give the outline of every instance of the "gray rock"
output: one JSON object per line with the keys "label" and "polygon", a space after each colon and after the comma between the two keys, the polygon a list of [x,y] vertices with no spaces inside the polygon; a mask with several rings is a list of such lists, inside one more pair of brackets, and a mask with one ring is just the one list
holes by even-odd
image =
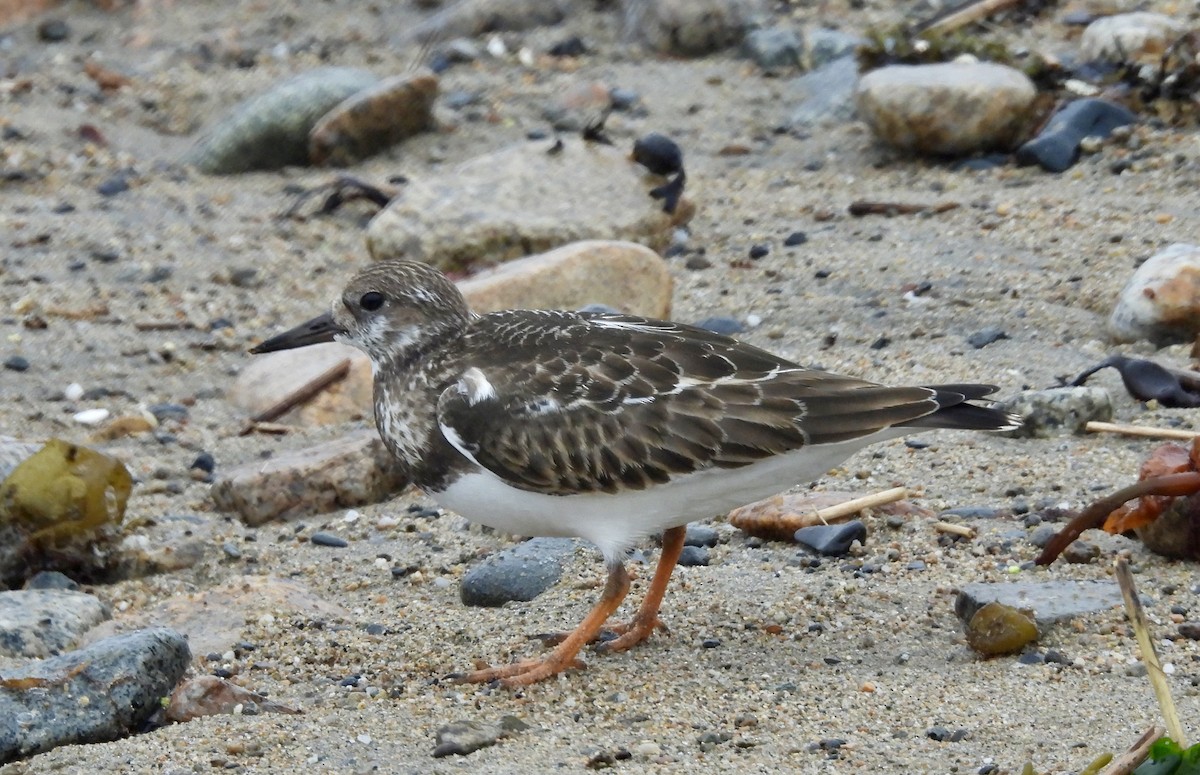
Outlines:
{"label": "gray rock", "polygon": [[22,587],[26,590],[61,590],[76,591],[80,590],[80,585],[68,576],[58,571],[40,571],[28,579]]}
{"label": "gray rock", "polygon": [[966,584],[961,589],[955,603],[955,613],[966,624],[976,611],[991,602],[998,602],[1019,610],[1032,610],[1039,632],[1056,622],[1082,615],[1103,611],[1123,604],[1122,595],[1115,581],[1048,581],[1050,582],[974,583]]}
{"label": "gray rock", "polygon": [[530,601],[560,580],[566,562],[573,554],[579,543],[573,539],[538,537],[491,555],[480,564],[467,572],[461,582],[460,595],[463,603],[468,606],[495,607],[511,601]]}
{"label": "gray rock", "polygon": [[772,27],[750,31],[742,42],[741,53],[765,70],[775,70],[802,66],[803,48],[803,41],[794,30],[782,27]]}
{"label": "gray rock", "polygon": [[550,154],[551,142],[525,142],[469,160],[424,179],[413,178],[396,198],[369,223],[367,239],[370,252],[376,260],[400,257],[425,261],[447,272],[471,271],[580,240],[628,240],[658,251],[669,243],[672,231],[684,218],[685,199],[674,217],[661,211],[661,205],[648,194],[655,184],[618,148],[565,138],[562,149]]}
{"label": "gray rock", "polygon": [[939,155],[959,155],[985,150],[1009,148],[1028,119],[1037,91],[1029,78],[1014,68],[992,63],[951,62],[935,64],[886,66],[861,76],[856,92],[858,111],[881,141],[900,150]]}
{"label": "gray rock", "polygon": [[660,52],[675,55],[695,57],[706,55],[738,44],[748,31],[760,18],[762,11],[760,0],[626,0],[625,7],[624,35],[626,39],[639,41]]}
{"label": "gray rock", "polygon": [[74,652],[5,671],[6,687],[0,690],[0,764],[63,745],[110,741],[134,732],[157,710],[187,669],[191,656],[186,638],[167,628],[154,628],[111,637]]}
{"label": "gray rock", "polygon": [[81,635],[110,616],[108,608],[96,597],[80,592],[61,590],[42,589],[0,592],[0,656],[43,658],[58,654],[75,646]]}
{"label": "gray rock", "polygon": [[316,514],[383,501],[407,482],[397,462],[373,430],[365,430],[317,446],[280,455],[265,461],[256,461],[231,469],[212,486],[211,494],[217,509],[236,513],[247,525],[258,525],[270,520],[295,516]]}
{"label": "gray rock", "polygon": [[436,733],[436,746],[432,756],[439,758],[452,755],[466,756],[482,748],[496,744],[504,734],[504,730],[498,723],[464,720],[442,726]]}
{"label": "gray rock", "polygon": [[710,562],[709,553],[707,549],[699,546],[685,545],[678,560],[679,565],[685,567],[703,567],[708,566]]}
{"label": "gray rock", "polygon": [[1117,63],[1147,61],[1157,64],[1166,48],[1188,30],[1182,21],[1163,14],[1150,12],[1135,12],[1112,15],[1095,20],[1085,29],[1080,41],[1081,56],[1088,61],[1101,60]]}
{"label": "gray rock", "polygon": [[858,79],[858,66],[854,56],[844,56],[794,80],[788,85],[786,102],[798,105],[789,118],[789,126],[802,129],[818,124],[846,122],[855,115],[854,89]]}
{"label": "gray rock", "polygon": [[847,553],[855,541],[864,542],[867,536],[866,525],[858,519],[843,523],[818,525],[801,528],[794,533],[795,540],[822,555],[839,556]]}
{"label": "gray rock", "polygon": [[1200,246],[1181,243],[1176,243],[1165,248],[1147,260],[1136,270],[1120,293],[1108,323],[1109,334],[1116,342],[1131,342],[1144,339],[1160,347],[1170,344],[1192,342],[1200,332]]}
{"label": "gray rock", "polygon": [[1046,438],[1083,432],[1087,423],[1093,421],[1106,422],[1112,420],[1113,410],[1111,398],[1107,390],[1093,387],[1064,387],[1033,391],[1024,391],[1000,403],[998,408],[1019,415],[1023,421],[1023,426],[1007,433],[1014,437]]}
{"label": "gray rock", "polygon": [[309,133],[322,116],[349,97],[376,84],[379,78],[367,71],[353,68],[325,67],[305,72],[239,104],[207,131],[185,157],[184,161],[209,174],[232,174],[257,170],[278,169],[288,165],[306,165],[309,160]]}
{"label": "gray rock", "polygon": [[717,530],[709,525],[698,523],[691,523],[686,526],[686,532],[684,541],[686,546],[707,547],[712,547],[717,545],[719,541],[719,534]]}
{"label": "gray rock", "polygon": [[43,445],[39,443],[24,443],[8,437],[0,437],[0,482],[7,478],[20,463],[41,449]]}
{"label": "gray rock", "polygon": [[400,42],[401,44],[413,41],[424,43],[441,41],[453,38],[471,38],[490,32],[517,31],[558,24],[577,6],[582,5],[578,0],[459,0],[409,30]]}
{"label": "gray rock", "polygon": [[805,37],[806,44],[805,49],[808,68],[812,70],[818,69],[832,62],[848,55],[853,55],[858,47],[867,41],[859,35],[828,28],[815,28],[808,31]]}

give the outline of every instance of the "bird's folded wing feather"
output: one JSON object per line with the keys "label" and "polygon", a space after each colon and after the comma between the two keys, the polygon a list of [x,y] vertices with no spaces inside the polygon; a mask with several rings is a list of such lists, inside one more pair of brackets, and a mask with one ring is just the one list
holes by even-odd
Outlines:
{"label": "bird's folded wing feather", "polygon": [[889,388],[852,378],[804,369],[764,351],[699,329],[614,315],[597,317],[564,335],[560,323],[553,350],[545,337],[526,358],[488,365],[484,356],[440,395],[438,422],[450,443],[514,487],[556,494],[644,489],[676,475],[714,467],[735,468],[803,446],[851,440],[937,411],[934,391],[926,388]]}

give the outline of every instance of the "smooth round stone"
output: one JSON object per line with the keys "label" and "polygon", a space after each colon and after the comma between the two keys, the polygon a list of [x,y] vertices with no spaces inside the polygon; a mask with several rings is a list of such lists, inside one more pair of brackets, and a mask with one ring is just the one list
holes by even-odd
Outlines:
{"label": "smooth round stone", "polygon": [[531,601],[558,581],[568,558],[575,552],[576,542],[572,539],[538,537],[494,554],[466,573],[461,581],[460,594],[463,603],[469,606],[496,607],[511,601]]}
{"label": "smooth round stone", "polygon": [[685,546],[704,547],[711,547],[716,546],[719,541],[719,534],[717,530],[709,525],[698,523],[687,524],[684,542]]}
{"label": "smooth round stone", "polygon": [[1148,259],[1136,270],[1120,293],[1108,323],[1108,330],[1114,340],[1121,343],[1146,340],[1158,346],[1192,342],[1200,331],[1200,246],[1176,242]]}
{"label": "smooth round stone", "polygon": [[859,115],[865,119],[880,140],[897,149],[937,155],[961,155],[983,150],[1010,147],[1024,123],[1036,97],[1036,88],[1029,78],[1016,69],[992,63],[951,62],[919,65],[894,65],[871,71],[860,78],[856,93]]}
{"label": "smooth round stone", "polygon": [[703,567],[708,566],[710,561],[708,551],[706,548],[698,546],[689,546],[685,545],[679,557],[678,564],[685,567]]}
{"label": "smooth round stone", "polygon": [[316,545],[338,548],[343,548],[349,545],[347,540],[333,533],[322,531],[318,531],[310,536],[310,542]]}
{"label": "smooth round stone", "polygon": [[991,656],[1014,653],[1021,650],[1024,646],[1036,640],[1038,636],[1037,627],[1032,618],[1023,612],[998,602],[991,602],[981,608],[971,617],[966,630],[967,640],[972,649],[984,655]]}
{"label": "smooth round stone", "polygon": [[1146,12],[1133,12],[1104,17],[1091,22],[1084,31],[1080,41],[1081,56],[1087,61],[1102,60],[1116,63],[1131,62],[1158,63],[1166,48],[1187,31],[1186,25],[1181,21],[1160,13]]}

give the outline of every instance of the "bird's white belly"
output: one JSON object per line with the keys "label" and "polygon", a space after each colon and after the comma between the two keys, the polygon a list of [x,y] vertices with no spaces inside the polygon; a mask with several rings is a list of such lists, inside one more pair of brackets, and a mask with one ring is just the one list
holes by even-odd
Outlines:
{"label": "bird's white belly", "polygon": [[674,478],[670,482],[645,489],[608,494],[548,495],[514,488],[486,469],[459,477],[446,490],[431,494],[442,506],[476,522],[510,533],[531,536],[579,536],[594,543],[608,560],[616,560],[638,539],[697,519],[711,517],[782,491],[793,485],[814,480],[869,443],[905,435],[912,430],[887,429],[867,438],[827,445],[811,446],[736,469],[711,469]]}

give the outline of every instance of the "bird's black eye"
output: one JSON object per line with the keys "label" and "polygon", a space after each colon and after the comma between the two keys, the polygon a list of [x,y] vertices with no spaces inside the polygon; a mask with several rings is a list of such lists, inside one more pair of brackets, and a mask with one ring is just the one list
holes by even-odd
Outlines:
{"label": "bird's black eye", "polygon": [[367,311],[375,311],[382,307],[385,299],[382,293],[370,291],[363,294],[359,302],[361,307]]}

